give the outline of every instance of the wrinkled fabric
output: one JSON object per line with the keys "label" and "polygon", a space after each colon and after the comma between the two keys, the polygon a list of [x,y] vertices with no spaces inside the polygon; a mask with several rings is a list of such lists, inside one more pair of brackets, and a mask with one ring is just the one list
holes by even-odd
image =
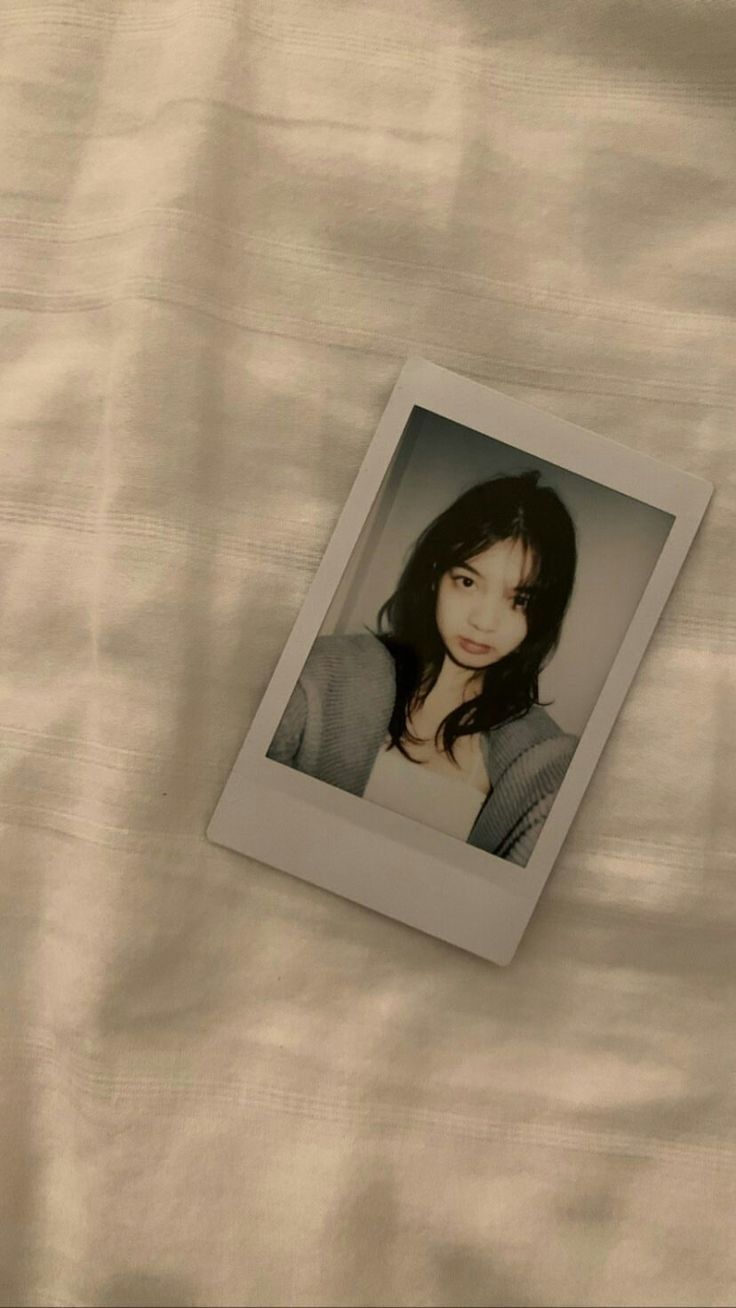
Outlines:
{"label": "wrinkled fabric", "polygon": [[[736,7],[732,0],[574,0],[553,6],[529,0],[6,0],[0,13],[0,538],[2,545],[0,1044],[0,1300],[7,1305],[726,1305],[734,1302],[734,818],[733,814],[736,245],[734,154]],[[407,354],[419,354],[715,483],[715,495],[515,960],[505,970],[205,841],[204,830]]]}

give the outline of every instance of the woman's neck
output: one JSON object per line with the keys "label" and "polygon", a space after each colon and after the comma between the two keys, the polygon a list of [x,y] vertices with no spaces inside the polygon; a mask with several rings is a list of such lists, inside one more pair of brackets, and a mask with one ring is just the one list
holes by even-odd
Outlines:
{"label": "woman's neck", "polygon": [[443,663],[434,686],[430,692],[432,699],[438,702],[447,703],[454,707],[474,697],[479,693],[482,683],[482,675],[459,666],[446,654]]}
{"label": "woman's neck", "polygon": [[[412,747],[409,755],[418,762],[436,761],[436,756],[444,752],[435,738],[442,722],[463,703],[475,697],[481,689],[481,674],[461,668],[446,656],[436,682],[424,699],[415,704],[409,716],[408,729]],[[458,745],[467,765],[472,749],[470,738],[466,736]],[[459,765],[455,755],[452,761],[452,770]]]}

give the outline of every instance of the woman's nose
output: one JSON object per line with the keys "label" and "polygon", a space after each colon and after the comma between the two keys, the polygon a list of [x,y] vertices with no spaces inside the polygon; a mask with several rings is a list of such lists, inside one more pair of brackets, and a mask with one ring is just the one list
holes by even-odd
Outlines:
{"label": "woman's nose", "polygon": [[487,598],[475,605],[469,616],[470,624],[477,630],[484,633],[489,633],[495,630],[500,609],[500,600]]}

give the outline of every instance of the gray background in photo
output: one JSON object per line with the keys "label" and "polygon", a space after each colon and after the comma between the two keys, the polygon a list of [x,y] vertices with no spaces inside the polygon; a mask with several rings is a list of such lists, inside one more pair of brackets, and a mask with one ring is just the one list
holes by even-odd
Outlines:
{"label": "gray background in photo", "polygon": [[540,699],[552,702],[547,709],[563,729],[581,735],[665,542],[674,518],[669,514],[435,414],[415,409],[321,628],[320,634],[355,632],[375,627],[379,608],[394,589],[411,548],[421,531],[462,492],[486,478],[536,468],[542,473],[541,483],[555,488],[575,521],[578,541],[578,567],[574,591],[556,654],[540,677]]}

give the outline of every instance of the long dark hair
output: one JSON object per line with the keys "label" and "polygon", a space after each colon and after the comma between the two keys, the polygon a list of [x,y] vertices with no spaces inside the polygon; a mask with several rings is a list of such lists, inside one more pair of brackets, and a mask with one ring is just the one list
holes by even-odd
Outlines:
{"label": "long dark hair", "polygon": [[523,588],[528,592],[527,633],[521,645],[485,670],[479,694],[449,713],[438,728],[435,740],[454,759],[453,746],[459,737],[492,728],[513,719],[522,717],[537,703],[539,674],[557,647],[564,615],[573,589],[577,560],[576,529],[569,513],[554,489],[538,485],[540,471],[534,470],[510,476],[502,474],[469,489],[431,523],[416,541],[394,593],[379,610],[376,633],[395,658],[398,689],[389,728],[391,745],[408,757],[403,741],[414,740],[408,726],[411,710],[424,701],[436,682],[445,657],[445,649],[436,624],[437,591],[443,575],[501,540],[520,541],[532,560],[532,573]]}

